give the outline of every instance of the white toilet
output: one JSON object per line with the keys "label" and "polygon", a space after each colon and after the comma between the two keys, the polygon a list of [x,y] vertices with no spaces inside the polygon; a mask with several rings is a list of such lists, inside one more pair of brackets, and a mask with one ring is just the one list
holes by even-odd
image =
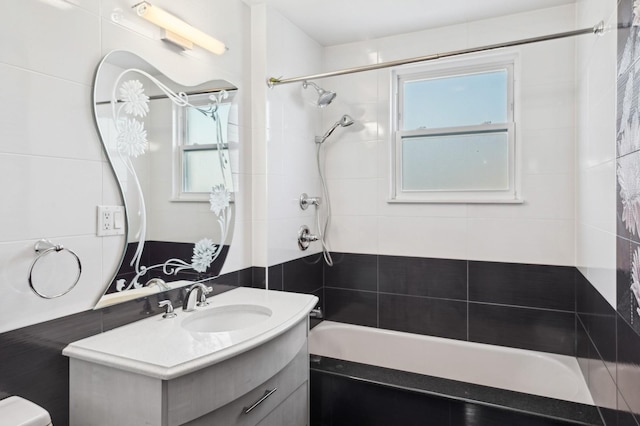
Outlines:
{"label": "white toilet", "polygon": [[0,426],[52,426],[50,415],[46,410],[30,401],[17,396],[12,396],[0,401]]}

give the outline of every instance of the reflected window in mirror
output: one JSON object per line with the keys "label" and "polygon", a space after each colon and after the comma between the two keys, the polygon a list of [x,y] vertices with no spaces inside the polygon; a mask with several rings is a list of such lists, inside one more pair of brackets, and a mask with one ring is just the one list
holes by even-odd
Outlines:
{"label": "reflected window in mirror", "polygon": [[[174,137],[174,152],[175,158],[173,172],[173,201],[192,201],[207,202],[212,187],[221,184],[232,190],[232,180],[231,169],[229,165],[229,141],[237,140],[238,127],[234,115],[232,99],[236,92],[223,90],[219,92],[194,95],[190,97],[191,105],[183,106],[174,105],[175,130]],[[208,111],[208,107],[216,110],[206,115],[203,110]]]}

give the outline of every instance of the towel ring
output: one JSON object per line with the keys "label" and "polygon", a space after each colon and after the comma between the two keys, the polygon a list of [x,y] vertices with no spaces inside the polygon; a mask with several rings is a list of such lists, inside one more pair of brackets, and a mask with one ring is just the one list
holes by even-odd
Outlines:
{"label": "towel ring", "polygon": [[[43,298],[48,299],[52,299],[60,297],[71,291],[77,284],[80,278],[82,270],[81,260],[75,252],[58,244],[54,244],[48,240],[43,239],[36,242],[34,247],[35,251],[38,255],[31,265],[29,272],[29,278],[28,278],[30,287],[34,293]],[[53,252],[59,252],[61,251],[66,251],[75,257],[78,267],[78,273],[70,287],[61,293],[52,295],[45,294],[37,289],[33,281],[33,270],[38,261],[45,256]]]}

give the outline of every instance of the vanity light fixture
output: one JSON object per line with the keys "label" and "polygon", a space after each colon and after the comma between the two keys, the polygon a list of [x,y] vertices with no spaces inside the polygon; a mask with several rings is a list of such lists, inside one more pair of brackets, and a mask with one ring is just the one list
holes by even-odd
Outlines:
{"label": "vanity light fixture", "polygon": [[164,10],[145,1],[133,5],[136,11],[139,16],[158,26],[164,30],[164,34],[163,39],[178,45],[186,49],[192,49],[193,44],[197,45],[211,52],[219,55],[224,53],[227,49],[225,44]]}

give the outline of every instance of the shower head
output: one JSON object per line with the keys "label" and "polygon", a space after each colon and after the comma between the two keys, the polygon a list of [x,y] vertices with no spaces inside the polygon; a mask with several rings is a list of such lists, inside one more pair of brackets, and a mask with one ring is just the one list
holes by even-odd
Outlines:
{"label": "shower head", "polygon": [[338,127],[347,127],[353,124],[354,120],[350,116],[345,114],[322,136],[316,136],[315,141],[318,144],[322,144],[334,131]]}
{"label": "shower head", "polygon": [[323,108],[330,104],[336,96],[337,96],[335,92],[325,90],[320,87],[316,84],[312,82],[304,80],[303,83],[303,88],[306,89],[310,85],[315,88],[318,94],[317,106],[320,108]]}
{"label": "shower head", "polygon": [[347,127],[353,124],[354,124],[354,120],[348,115],[346,114],[341,117],[341,119],[335,124],[338,124],[343,127]]}

